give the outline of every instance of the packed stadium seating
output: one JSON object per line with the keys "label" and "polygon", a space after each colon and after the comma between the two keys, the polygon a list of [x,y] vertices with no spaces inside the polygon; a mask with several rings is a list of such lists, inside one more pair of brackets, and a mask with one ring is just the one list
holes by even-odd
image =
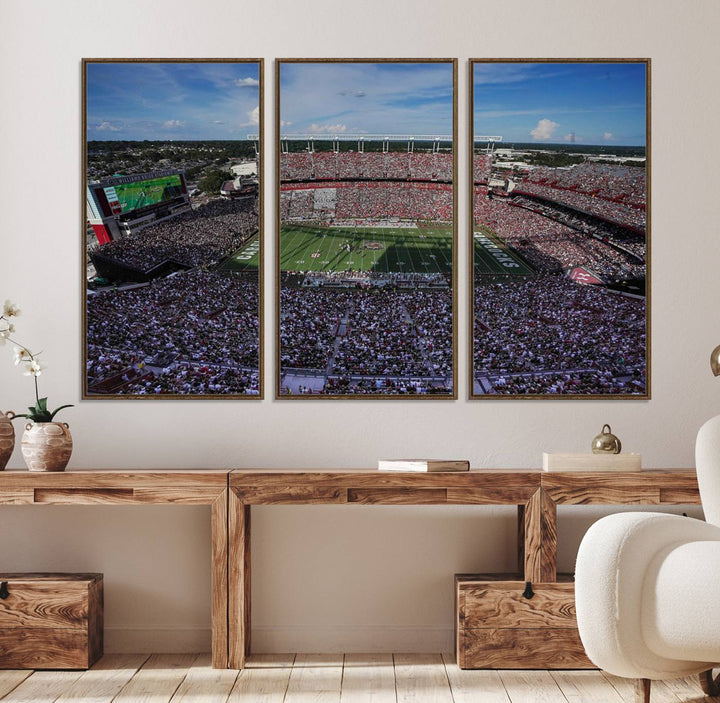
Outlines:
{"label": "packed stadium seating", "polygon": [[107,259],[114,260],[145,272],[168,259],[190,267],[218,262],[229,253],[239,248],[257,229],[258,216],[254,197],[232,201],[216,200],[165,222],[152,225],[135,233],[90,249],[90,255],[96,253]]}
{"label": "packed stadium seating", "polygon": [[[425,381],[424,388],[428,387],[427,379],[452,376],[452,294],[449,289],[435,290],[425,289],[409,291],[370,289],[303,288],[283,287],[281,291],[281,368],[286,372],[293,369],[319,370],[334,378],[333,387],[356,383],[349,380],[351,376],[402,377]],[[384,393],[389,389],[381,384]]]}
{"label": "packed stadium seating", "polygon": [[[452,221],[453,195],[452,186],[447,184],[382,181],[359,181],[330,185],[313,183],[291,188],[283,187],[280,196],[280,212],[282,221],[342,219],[379,219],[396,218],[418,220]],[[334,187],[336,198],[335,210],[315,209],[315,190]]]}
{"label": "packed stadium seating", "polygon": [[441,152],[435,153],[419,150],[412,152],[328,152],[319,151],[282,153],[280,159],[280,177],[282,182],[293,181],[362,179],[369,180],[380,179],[403,180],[430,180],[450,183],[453,177],[453,153]]}
{"label": "packed stadium seating", "polygon": [[646,230],[646,177],[644,168],[588,163],[583,163],[568,169],[550,168],[534,168],[526,178],[518,183],[516,192],[537,196],[569,206],[629,228],[642,232]]}
{"label": "packed stadium seating", "polygon": [[128,379],[116,393],[135,394],[252,394],[258,391],[259,296],[257,278],[248,278],[236,274],[196,269],[154,281],[148,285],[121,290],[110,289],[89,295],[87,303],[87,376],[89,388],[101,390],[103,381],[118,374],[126,375]]}
{"label": "packed stadium seating", "polygon": [[597,221],[590,223],[588,218],[575,217],[566,211],[524,197],[488,198],[486,190],[476,187],[474,202],[474,222],[488,227],[528,261],[539,271],[555,271],[580,266],[588,268],[607,282],[618,280],[641,278],[645,277],[644,250],[644,238],[627,233],[622,237],[611,228],[604,227]]}
{"label": "packed stadium seating", "polygon": [[618,294],[601,287],[578,285],[559,274],[548,274],[537,278],[488,282],[476,281],[474,300],[474,378],[489,377],[495,394],[526,394],[556,393],[571,394],[642,394],[645,390],[646,309],[644,299]]}

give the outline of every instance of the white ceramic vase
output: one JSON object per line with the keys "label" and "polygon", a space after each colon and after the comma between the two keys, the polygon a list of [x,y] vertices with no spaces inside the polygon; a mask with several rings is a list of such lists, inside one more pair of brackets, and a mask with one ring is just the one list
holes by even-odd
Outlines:
{"label": "white ceramic vase", "polygon": [[59,472],[65,469],[72,453],[73,443],[68,424],[57,422],[42,423],[28,422],[25,427],[21,442],[22,455],[27,466],[30,471],[38,471]]}

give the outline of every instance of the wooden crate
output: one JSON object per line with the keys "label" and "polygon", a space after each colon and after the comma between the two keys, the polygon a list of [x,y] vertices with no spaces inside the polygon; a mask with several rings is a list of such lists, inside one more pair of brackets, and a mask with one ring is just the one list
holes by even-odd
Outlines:
{"label": "wooden crate", "polygon": [[558,582],[531,583],[532,598],[524,597],[526,584],[518,574],[488,574],[472,575],[458,574],[455,578],[456,618],[456,662],[461,669],[489,668],[494,669],[562,669],[595,668],[586,655],[579,637],[575,613],[574,584],[571,575],[558,575]]}
{"label": "wooden crate", "polygon": [[0,597],[0,620],[0,669],[86,669],[93,665],[103,654],[103,574],[34,573],[24,574],[0,573]]}

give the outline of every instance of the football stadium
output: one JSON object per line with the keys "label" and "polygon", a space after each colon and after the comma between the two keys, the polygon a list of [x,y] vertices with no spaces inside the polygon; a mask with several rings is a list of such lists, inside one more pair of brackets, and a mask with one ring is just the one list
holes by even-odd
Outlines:
{"label": "football stadium", "polygon": [[473,392],[475,396],[601,395],[620,396],[646,395],[646,179],[644,167],[588,161],[564,168],[534,167],[514,170],[511,176],[496,170],[486,154],[474,155],[473,214],[474,273]]}
{"label": "football stadium", "polygon": [[[191,206],[183,173],[154,172],[113,178],[87,185],[88,223],[95,235],[87,252],[92,275],[87,286],[86,392],[87,396],[116,395],[139,396],[180,395],[250,396],[259,394],[259,312],[258,257],[259,247],[257,189],[228,200],[215,195]],[[252,258],[235,267],[238,255]]]}
{"label": "football stadium", "polygon": [[310,136],[288,135],[281,138],[280,169],[280,391],[282,395],[448,395],[453,393],[453,156],[450,137],[415,136],[387,138],[344,134],[327,144],[316,144]]}

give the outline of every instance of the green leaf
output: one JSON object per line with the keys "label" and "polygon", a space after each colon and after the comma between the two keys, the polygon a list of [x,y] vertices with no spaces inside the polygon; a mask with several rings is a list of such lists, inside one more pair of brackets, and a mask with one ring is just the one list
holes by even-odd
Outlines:
{"label": "green leaf", "polygon": [[28,417],[30,417],[36,414],[38,411],[37,407],[33,406],[28,406],[29,413]]}
{"label": "green leaf", "polygon": [[73,407],[73,405],[71,404],[66,404],[68,405],[63,405],[54,410],[50,415],[50,417],[49,421],[53,421],[52,420],[59,411],[66,408]]}
{"label": "green leaf", "polygon": [[48,398],[46,397],[38,399],[37,404],[37,408],[42,412],[48,411],[47,410],[47,402]]}

